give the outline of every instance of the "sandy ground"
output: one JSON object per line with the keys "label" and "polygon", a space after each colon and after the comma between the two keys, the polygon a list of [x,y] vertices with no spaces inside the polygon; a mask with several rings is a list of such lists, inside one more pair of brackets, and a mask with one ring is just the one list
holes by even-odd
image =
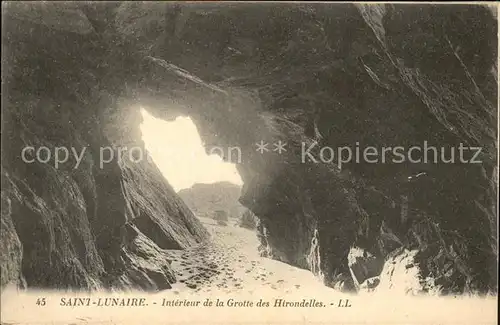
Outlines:
{"label": "sandy ground", "polygon": [[214,292],[237,293],[252,293],[264,289],[269,289],[286,293],[312,287],[323,290],[332,290],[321,285],[320,280],[315,277],[308,271],[293,267],[287,264],[261,257],[257,250],[259,243],[255,232],[235,225],[232,219],[227,226],[218,226],[214,220],[200,217],[199,218],[212,235],[213,243],[208,245],[202,245],[186,250],[171,250],[169,253],[178,282],[172,286],[174,293],[189,290],[204,293]]}
{"label": "sandy ground", "polygon": [[[3,290],[1,297],[1,324],[49,324],[53,325],[108,324],[200,324],[220,325],[249,324],[256,325],[289,324],[476,324],[492,325],[497,323],[497,298],[481,299],[463,296],[459,299],[431,297],[424,298],[384,295],[347,295],[326,287],[308,271],[299,269],[280,262],[260,257],[257,251],[258,241],[254,232],[232,225],[224,227],[216,225],[213,220],[200,218],[213,236],[213,243],[181,251],[171,249],[172,266],[177,275],[178,281],[171,290],[148,294],[143,292],[109,293],[101,292],[76,294],[71,292],[53,291],[31,291]],[[143,298],[146,305],[139,307],[100,307],[94,304],[87,306],[61,306],[61,298],[72,299],[77,297],[89,300]],[[274,305],[277,299],[289,301],[322,301],[322,306],[283,307]],[[338,302],[347,300],[351,307],[339,307]],[[268,301],[269,305],[260,307],[257,301]],[[197,305],[183,306],[183,302],[197,302]],[[234,301],[242,302],[243,307],[234,307]],[[213,301],[212,306],[205,305],[204,301]],[[36,303],[41,299],[45,300],[43,305]],[[177,302],[175,306],[165,302]],[[218,307],[216,302],[225,303]]]}

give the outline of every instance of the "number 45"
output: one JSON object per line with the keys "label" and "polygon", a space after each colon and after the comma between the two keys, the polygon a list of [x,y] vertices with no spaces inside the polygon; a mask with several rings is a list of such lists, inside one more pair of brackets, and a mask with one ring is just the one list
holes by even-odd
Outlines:
{"label": "number 45", "polygon": [[36,302],[36,305],[43,306],[45,306],[46,302],[45,298],[38,298]]}

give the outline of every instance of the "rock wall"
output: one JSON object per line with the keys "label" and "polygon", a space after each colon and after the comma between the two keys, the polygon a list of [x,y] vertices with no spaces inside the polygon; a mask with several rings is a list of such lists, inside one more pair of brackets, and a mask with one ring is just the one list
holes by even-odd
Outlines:
{"label": "rock wall", "polygon": [[[122,80],[114,84],[104,70],[100,70],[98,60],[105,58],[107,49],[100,48],[99,38],[84,31],[64,28],[66,12],[60,7],[43,16],[44,21],[54,15],[61,28],[48,27],[36,20],[37,9],[31,13],[16,7],[6,16],[5,53],[3,64],[6,68],[2,115],[2,286],[23,281],[30,288],[64,288],[87,289],[140,288],[151,290],[168,288],[175,279],[163,250],[185,248],[207,240],[208,234],[191,212],[178,197],[156,167],[145,160],[135,163],[129,159],[118,159],[118,154],[107,163],[101,164],[100,151],[134,145],[143,149],[139,131],[139,107],[132,107],[133,115],[128,107],[121,106]],[[22,161],[23,148],[32,147],[36,150],[43,146],[50,149],[51,157],[44,163],[35,160],[35,151],[31,149],[25,153],[30,162]],[[66,162],[56,165],[54,156],[56,149],[65,147],[71,154]],[[97,56],[87,58],[84,54],[88,49]],[[45,160],[47,153],[42,151],[39,157]],[[83,159],[76,159],[71,152],[76,152]],[[86,17],[80,10],[78,16]],[[78,21],[69,20],[78,25]]]}
{"label": "rock wall", "polygon": [[[490,9],[484,6],[303,4],[241,5],[201,4],[193,7],[178,4],[110,3],[73,5],[51,12],[55,17],[42,19],[20,7],[11,7],[11,26],[7,34],[7,92],[3,154],[7,197],[12,201],[12,220],[23,248],[23,268],[41,267],[26,284],[48,285],[38,256],[45,256],[69,275],[58,278],[66,285],[94,286],[109,269],[119,269],[127,239],[123,225],[134,223],[132,230],[156,242],[153,253],[173,244],[183,248],[206,237],[188,212],[181,213],[169,186],[162,186],[163,199],[148,190],[160,186],[147,166],[110,164],[103,169],[95,168],[95,155],[75,171],[18,163],[16,155],[25,144],[92,146],[93,156],[99,146],[129,141],[136,145],[137,118],[129,118],[124,107],[144,106],[157,117],[167,119],[188,114],[196,124],[207,146],[241,147],[243,159],[237,164],[244,183],[240,202],[259,216],[262,244],[269,256],[318,273],[327,285],[356,289],[347,257],[354,246],[384,263],[394,258],[391,254],[410,251],[418,284],[431,278],[440,293],[496,292],[496,223],[497,20]],[[321,147],[421,147],[424,141],[439,148],[482,147],[481,164],[469,164],[350,162],[339,167],[338,158],[328,162],[302,161],[302,147],[317,144],[310,154],[318,158]],[[262,140],[271,144],[280,140],[288,144],[283,154],[255,152],[255,144]],[[6,236],[6,246],[20,254],[16,236]],[[6,273],[12,274],[20,260],[14,257]],[[37,233],[39,246],[26,238]],[[161,211],[149,206],[160,201]],[[158,219],[165,212],[173,218]],[[166,271],[158,271],[166,282]],[[127,105],[115,104],[121,98]]]}
{"label": "rock wall", "polygon": [[[259,216],[263,251],[275,258],[297,266],[313,270],[330,286],[343,281],[347,289],[354,286],[347,257],[353,246],[359,247],[383,262],[395,251],[408,249],[415,253],[416,282],[432,278],[441,293],[486,292],[496,289],[496,177],[497,63],[496,16],[490,8],[480,6],[330,5],[278,5],[266,7],[248,4],[243,6],[220,6],[170,9],[168,16],[155,17],[155,23],[172,26],[173,30],[166,30],[151,47],[149,54],[188,70],[192,75],[184,80],[202,79],[192,83],[209,93],[201,97],[200,90],[170,95],[187,107],[181,112],[192,116],[209,146],[238,146],[244,150],[239,168],[245,183],[240,201]],[[322,147],[391,147],[434,146],[448,154],[461,145],[482,148],[481,163],[434,163],[441,153],[430,151],[427,163],[406,161],[402,163],[357,161],[337,166],[338,158],[329,163],[301,160],[302,146],[314,143],[318,145],[310,152],[317,158]],[[255,144],[262,140],[271,144],[279,140],[287,143],[287,152],[281,155],[255,153]],[[146,29],[143,19],[127,26],[137,34]],[[175,69],[159,64],[170,77]],[[192,97],[207,98],[207,104]],[[465,154],[467,160],[472,158],[472,151]],[[200,38],[198,30],[205,30],[204,36]],[[209,90],[221,87],[225,92]]]}

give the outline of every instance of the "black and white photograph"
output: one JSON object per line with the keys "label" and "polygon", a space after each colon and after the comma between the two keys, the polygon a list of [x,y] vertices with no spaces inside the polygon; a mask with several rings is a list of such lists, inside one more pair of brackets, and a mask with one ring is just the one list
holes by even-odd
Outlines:
{"label": "black and white photograph", "polygon": [[0,324],[409,324],[497,324],[498,280],[498,8],[497,3],[411,3],[172,1],[7,1],[2,3],[1,215],[0,257],[1,283]]}

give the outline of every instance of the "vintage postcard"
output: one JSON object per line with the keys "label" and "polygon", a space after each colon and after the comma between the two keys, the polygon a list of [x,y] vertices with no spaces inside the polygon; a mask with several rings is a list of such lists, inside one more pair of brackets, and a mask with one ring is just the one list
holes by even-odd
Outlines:
{"label": "vintage postcard", "polygon": [[497,324],[498,260],[498,8],[496,3],[196,2],[11,1],[2,3],[1,264],[1,324],[263,324]]}

